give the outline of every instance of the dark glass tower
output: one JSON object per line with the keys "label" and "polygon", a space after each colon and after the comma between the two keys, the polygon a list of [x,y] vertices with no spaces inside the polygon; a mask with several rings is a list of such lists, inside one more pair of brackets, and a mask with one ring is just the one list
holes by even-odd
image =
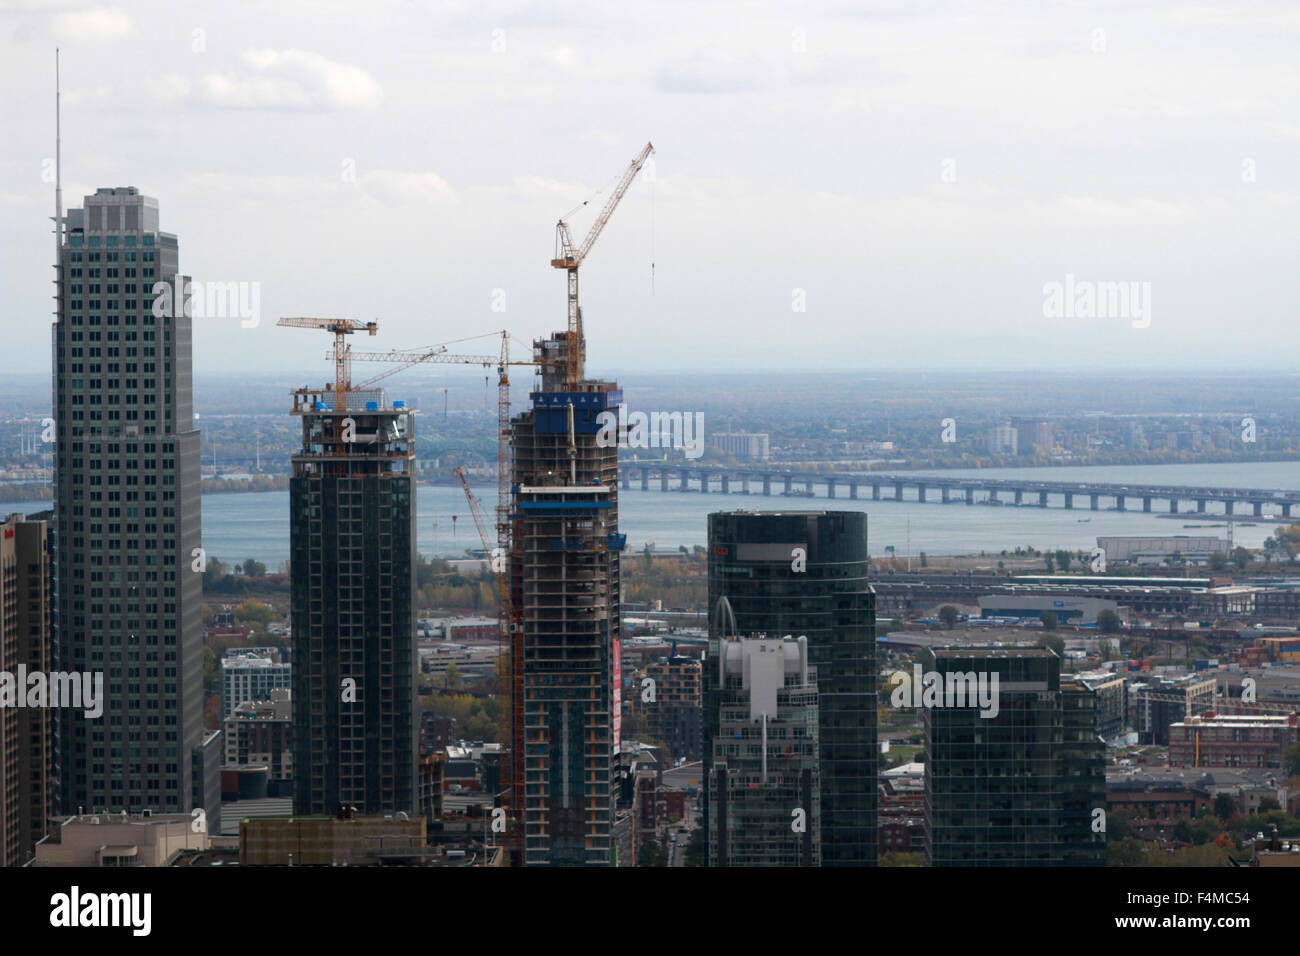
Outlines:
{"label": "dark glass tower", "polygon": [[97,809],[185,812],[192,808],[192,755],[203,734],[200,538],[199,432],[194,426],[191,374],[191,319],[186,316],[186,292],[168,308],[155,309],[155,282],[179,286],[177,237],[159,230],[159,204],[133,187],[102,188],[66,215],[57,266],[59,308],[53,330],[56,436],[55,500],[58,652],[60,670],[104,672],[105,707],[97,720],[73,708],[60,714],[62,812]]}
{"label": "dark glass tower", "polygon": [[299,815],[332,813],[341,804],[368,814],[417,811],[416,760],[415,530],[414,415],[400,402],[389,403],[383,390],[344,392],[348,407],[341,409],[334,390],[296,391],[294,413],[302,418],[302,450],[292,457],[291,499],[292,673],[294,809]]}
{"label": "dark glass tower", "polygon": [[922,667],[944,676],[959,673],[998,677],[997,714],[987,718],[974,706],[921,708],[926,735],[926,861],[928,866],[1051,866],[1104,864],[1104,836],[1091,833],[1092,810],[1104,807],[1104,746],[1095,733],[1094,694],[1080,683],[1060,680],[1058,657],[1048,648],[1005,646],[969,646],[922,651]]}
{"label": "dark glass tower", "polygon": [[[736,634],[807,637],[808,659],[817,674],[822,866],[875,866],[877,859],[877,781],[875,625],[875,594],[868,581],[867,516],[860,512],[722,512],[709,515],[709,608],[725,596],[734,612]],[[709,658],[704,665],[706,742],[719,733],[716,670],[718,633],[711,633]],[[709,778],[711,756],[705,747],[703,777]]]}
{"label": "dark glass tower", "polygon": [[524,865],[609,865],[615,862],[612,835],[616,795],[613,764],[619,744],[614,694],[620,626],[620,553],[624,541],[618,533],[618,448],[597,443],[600,412],[617,407],[622,395],[613,383],[585,380],[567,386],[555,368],[563,368],[563,338],[535,342],[536,357],[545,362],[541,391],[532,393],[532,407],[512,422],[514,510],[510,571],[522,651],[522,701],[524,768]]}

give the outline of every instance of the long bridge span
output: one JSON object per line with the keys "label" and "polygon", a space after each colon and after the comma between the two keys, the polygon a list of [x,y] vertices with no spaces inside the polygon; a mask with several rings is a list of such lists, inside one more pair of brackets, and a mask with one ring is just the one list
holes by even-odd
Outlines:
{"label": "long bridge span", "polygon": [[894,475],[869,473],[829,473],[655,463],[624,462],[619,466],[622,487],[661,491],[757,495],[785,497],[911,502],[916,503],[1058,507],[1068,509],[1132,511],[1234,515],[1238,506],[1249,507],[1255,517],[1292,517],[1292,508],[1300,504],[1300,491],[1292,490],[1053,481],[1030,479],[959,477],[931,474]]}

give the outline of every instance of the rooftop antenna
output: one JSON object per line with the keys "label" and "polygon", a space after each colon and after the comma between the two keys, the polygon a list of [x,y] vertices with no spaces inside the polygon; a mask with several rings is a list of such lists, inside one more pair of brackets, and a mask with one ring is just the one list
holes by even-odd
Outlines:
{"label": "rooftop antenna", "polygon": [[62,212],[61,167],[61,104],[60,59],[59,49],[56,48],[56,186],[55,194],[56,210],[55,222],[56,252],[55,266],[58,273],[56,277],[56,311],[60,305],[62,279],[61,262],[63,217]]}

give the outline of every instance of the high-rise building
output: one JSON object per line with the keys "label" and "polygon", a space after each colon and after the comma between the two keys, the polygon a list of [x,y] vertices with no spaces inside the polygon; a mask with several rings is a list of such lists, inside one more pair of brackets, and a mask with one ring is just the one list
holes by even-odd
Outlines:
{"label": "high-rise building", "polygon": [[1214,707],[1217,690],[1217,679],[1213,676],[1204,676],[1197,673],[1176,676],[1158,675],[1134,687],[1130,696],[1136,711],[1135,725],[1141,744],[1167,746],[1171,743],[1170,725]]}
{"label": "high-rise building", "polygon": [[710,754],[706,779],[709,866],[819,866],[824,845],[820,776],[817,668],[809,666],[809,641],[805,636],[777,638],[759,635],[751,638],[725,637],[711,643],[707,666],[715,672],[707,705],[715,731],[705,747]]}
{"label": "high-rise building", "polygon": [[[59,669],[104,674],[105,705],[101,716],[93,719],[74,709],[61,713],[61,810],[120,809],[175,813],[192,809],[192,754],[203,738],[201,590],[199,433],[194,425],[187,278],[179,276],[177,236],[159,231],[159,204],[133,187],[115,187],[85,197],[84,208],[69,210],[60,230],[56,319],[53,330],[56,443],[55,494]],[[181,293],[174,297],[154,296],[154,286],[163,281]]]}
{"label": "high-rise building", "polygon": [[619,746],[620,553],[624,540],[618,533],[618,447],[597,441],[600,412],[617,408],[622,396],[614,383],[588,380],[567,384],[563,377],[565,340],[562,335],[535,343],[535,355],[544,362],[541,390],[532,394],[532,408],[515,417],[511,427],[514,496],[513,537],[510,572],[522,651],[522,700],[514,702],[523,717],[523,816],[523,864],[528,865],[614,865],[617,852],[612,833],[617,795],[614,762]]}
{"label": "high-rise building", "polygon": [[[920,708],[925,734],[926,863],[930,866],[1055,866],[1104,864],[1104,834],[1092,832],[1095,810],[1104,810],[1104,746],[1095,731],[1095,695],[1083,683],[1060,679],[1060,660],[1049,648],[979,645],[922,650],[921,661],[939,691],[936,704]],[[975,686],[980,680],[994,706],[959,694]],[[944,697],[944,689],[956,688],[959,693]]]}
{"label": "high-rise building", "polygon": [[293,413],[302,417],[302,447],[293,457],[290,486],[292,674],[294,810],[300,815],[333,813],[340,804],[365,814],[417,812],[416,749],[415,541],[414,414],[400,401],[390,403],[383,389],[345,392],[305,389],[295,392]]}
{"label": "high-rise building", "polygon": [[[18,675],[40,672],[48,676],[51,669],[49,569],[46,544],[46,524],[16,513],[8,516],[0,526],[0,676],[12,682],[11,689],[20,696],[29,693],[26,679],[20,685]],[[21,865],[31,858],[36,843],[46,835],[54,806],[52,708],[43,706],[0,706],[0,867]]]}
{"label": "high-rise building", "polygon": [[230,717],[239,705],[246,702],[259,702],[271,700],[273,690],[290,688],[292,684],[292,665],[275,661],[267,657],[245,651],[231,649],[221,661],[222,719]]}
{"label": "high-rise building", "polygon": [[651,737],[668,745],[672,759],[701,760],[702,742],[702,667],[699,658],[679,655],[647,665],[643,673],[654,681],[655,694],[653,701],[637,702],[638,709],[645,717],[644,724]]}
{"label": "high-rise building", "polygon": [[739,459],[750,460],[766,460],[770,458],[770,442],[768,433],[715,433],[709,440],[709,444],[723,452]]}
{"label": "high-rise building", "polygon": [[1019,432],[1011,423],[1005,422],[994,426],[988,430],[986,440],[988,452],[993,455],[1004,454],[1014,455],[1018,454],[1019,440]]}
{"label": "high-rise building", "polygon": [[[807,636],[809,661],[817,670],[819,744],[821,866],[874,866],[877,858],[877,747],[876,734],[875,593],[868,581],[867,515],[850,511],[805,511],[801,512],[722,512],[709,515],[709,608],[725,596],[734,613],[735,633]],[[718,737],[717,709],[705,704],[705,741]],[[703,670],[706,700],[716,678],[716,669],[706,664]],[[710,661],[721,636],[714,628],[710,637]],[[710,748],[705,746],[703,774],[709,774]]]}

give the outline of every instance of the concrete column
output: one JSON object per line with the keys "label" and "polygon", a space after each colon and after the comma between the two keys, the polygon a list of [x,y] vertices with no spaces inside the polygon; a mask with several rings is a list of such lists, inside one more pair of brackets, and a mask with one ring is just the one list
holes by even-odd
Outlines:
{"label": "concrete column", "polygon": [[1228,516],[1234,514],[1234,510],[1235,502],[1230,500],[1224,502],[1225,506],[1225,512]]}
{"label": "concrete column", "polygon": [[904,484],[901,482],[896,482],[894,488],[895,486],[894,500],[899,501],[903,501],[903,494]]}
{"label": "concrete column", "polygon": [[793,490],[793,479],[789,476],[784,476],[784,489],[787,494],[791,493]]}
{"label": "concrete column", "polygon": [[1262,516],[1263,502],[1261,501],[1254,501],[1253,504],[1253,512],[1256,517]]}
{"label": "concrete column", "polygon": [[1090,497],[1090,509],[1095,511],[1099,510],[1099,495],[1093,493]]}
{"label": "concrete column", "polygon": [[880,500],[880,494],[881,486],[877,483],[872,483],[872,500]]}
{"label": "concrete column", "polygon": [[1073,507],[1073,494],[1068,492],[1064,494],[1064,508],[1071,511]]}
{"label": "concrete column", "polygon": [[1023,503],[1023,489],[1016,489],[1014,492],[1014,504],[1018,506]]}
{"label": "concrete column", "polygon": [[927,490],[925,484],[918,484],[918,503],[925,503],[927,499]]}
{"label": "concrete column", "polygon": [[[832,499],[836,497],[836,478],[827,477],[827,496]],[[810,489],[811,487],[811,481],[810,483]]]}
{"label": "concrete column", "polygon": [[1116,495],[1115,498],[1116,509],[1121,512],[1126,510],[1125,495]]}
{"label": "concrete column", "polygon": [[709,476],[707,472],[702,470],[700,473],[700,484],[701,486],[700,491],[705,494],[709,493]]}
{"label": "concrete column", "polygon": [[1039,507],[1044,508],[1048,507],[1048,492],[1042,490],[1039,494]]}
{"label": "concrete column", "polygon": [[724,474],[721,479],[722,489],[722,494],[730,494],[730,479],[728,475]]}
{"label": "concrete column", "polygon": [[988,500],[987,498],[987,503],[992,504],[998,502],[998,493],[996,489],[992,489],[994,490],[990,490]]}
{"label": "concrete column", "polygon": [[1174,514],[1179,513],[1179,501],[1176,497],[1169,500],[1169,513]]}
{"label": "concrete column", "polygon": [[625,490],[630,489],[630,477],[629,470],[624,469],[620,475],[621,483],[621,487]]}
{"label": "concrete column", "polygon": [[641,473],[641,489],[648,492],[650,479],[649,474],[649,468],[642,468]]}
{"label": "concrete column", "polygon": [[1281,513],[1283,517],[1290,517],[1292,505],[1289,503],[1283,503],[1281,506]]}
{"label": "concrete column", "polygon": [[1198,498],[1196,501],[1198,514],[1202,514],[1206,513],[1206,509],[1207,503],[1206,499]]}
{"label": "concrete column", "polygon": [[680,490],[685,491],[689,490],[689,471],[683,468],[680,472]]}
{"label": "concrete column", "polygon": [[967,505],[974,505],[974,489],[968,486],[965,490],[965,500]]}
{"label": "concrete column", "polygon": [[856,500],[858,497],[858,487],[859,489],[858,482],[854,481],[850,483],[850,499]]}
{"label": "concrete column", "polygon": [[1149,496],[1143,496],[1143,509],[1144,513],[1150,513],[1152,509],[1152,497],[1148,495]]}
{"label": "concrete column", "polygon": [[762,481],[762,492],[764,496],[771,496],[771,483],[772,479],[771,475],[764,474]]}
{"label": "concrete column", "polygon": [[670,476],[668,470],[665,468],[660,470],[660,490],[666,493],[669,489]]}
{"label": "concrete column", "polygon": [[941,502],[946,504],[949,503],[950,497],[950,491],[949,487],[945,486],[941,488]]}

